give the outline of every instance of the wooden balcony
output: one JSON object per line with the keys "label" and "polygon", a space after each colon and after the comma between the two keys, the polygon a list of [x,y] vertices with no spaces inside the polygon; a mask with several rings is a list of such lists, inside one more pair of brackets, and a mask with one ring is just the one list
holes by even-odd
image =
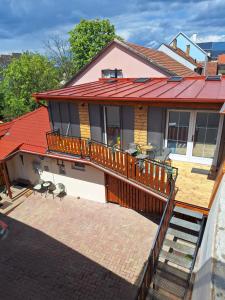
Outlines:
{"label": "wooden balcony", "polygon": [[89,139],[63,136],[56,132],[51,132],[46,135],[48,147],[48,151],[63,154],[69,155],[75,158],[79,158],[83,160],[91,161],[93,163],[102,167],[106,170],[108,170],[141,186],[159,194],[166,198],[169,196],[171,187],[170,182],[172,178],[175,181],[177,177],[178,169],[156,161],[147,159],[138,159],[123,151]]}

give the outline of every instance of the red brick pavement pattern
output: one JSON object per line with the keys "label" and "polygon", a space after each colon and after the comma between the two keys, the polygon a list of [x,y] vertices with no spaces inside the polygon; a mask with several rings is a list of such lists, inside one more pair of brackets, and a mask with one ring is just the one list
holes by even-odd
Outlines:
{"label": "red brick pavement pattern", "polygon": [[0,282],[1,286],[0,299],[5,300],[24,300],[28,299],[33,300],[59,300],[85,299],[100,300],[127,300],[133,299],[136,292],[141,271],[146,260],[157,229],[155,218],[150,219],[132,210],[108,203],[104,204],[81,199],[66,197],[62,200],[49,198],[45,199],[38,195],[33,195],[8,216],[0,216],[0,218],[9,224],[10,228],[9,236],[4,240],[0,242]]}

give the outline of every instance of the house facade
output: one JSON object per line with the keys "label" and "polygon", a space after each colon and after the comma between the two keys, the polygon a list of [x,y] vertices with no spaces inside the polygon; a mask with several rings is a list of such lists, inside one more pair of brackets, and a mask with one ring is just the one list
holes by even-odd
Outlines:
{"label": "house facade", "polygon": [[129,78],[150,77],[155,78],[166,77],[174,75],[183,76],[197,76],[193,69],[185,66],[181,63],[161,51],[155,50],[130,43],[120,41],[115,39],[104,48],[86,65],[65,85],[67,86],[76,85],[95,81],[101,78],[111,78],[118,77]]}

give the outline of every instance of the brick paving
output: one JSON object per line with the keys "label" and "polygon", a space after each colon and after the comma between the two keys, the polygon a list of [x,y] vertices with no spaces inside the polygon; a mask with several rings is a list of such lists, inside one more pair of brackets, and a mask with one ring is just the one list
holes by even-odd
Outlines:
{"label": "brick paving", "polygon": [[146,260],[157,229],[157,219],[153,217],[146,217],[132,210],[120,207],[111,203],[104,204],[70,197],[66,197],[61,200],[32,195],[22,204],[7,216],[0,215],[0,218],[9,224],[10,228],[9,236],[4,240],[0,242],[0,299],[5,300],[24,300],[28,299],[35,300],[59,300],[86,299],[98,300],[102,299],[111,300],[129,300],[134,298],[142,269]]}

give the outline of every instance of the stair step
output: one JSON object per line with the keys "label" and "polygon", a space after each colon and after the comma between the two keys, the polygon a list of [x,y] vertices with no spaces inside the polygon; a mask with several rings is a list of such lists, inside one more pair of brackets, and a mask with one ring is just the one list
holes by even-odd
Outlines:
{"label": "stair step", "polygon": [[158,277],[159,276],[171,282],[172,283],[176,284],[184,288],[185,289],[186,289],[188,284],[187,285],[187,280],[182,279],[178,277],[173,274],[163,271],[159,269],[156,269],[156,273]]}
{"label": "stair step", "polygon": [[162,289],[178,297],[183,298],[185,294],[186,289],[184,287],[177,284],[160,276],[161,275],[157,274],[154,277],[154,284],[161,289]]}
{"label": "stair step", "polygon": [[187,233],[181,231],[176,229],[170,228],[168,228],[167,233],[168,234],[180,239],[187,241],[191,243],[196,244],[198,240],[198,237],[194,235]]}
{"label": "stair step", "polygon": [[179,281],[181,283],[182,282],[187,284],[187,281],[189,277],[189,273],[186,272],[168,264],[164,263],[160,261],[158,261],[157,266],[157,272],[160,272],[166,276],[167,276],[168,273],[169,275],[174,277],[176,283],[177,282]]}
{"label": "stair step", "polygon": [[197,219],[201,219],[200,220],[203,218],[203,214],[201,213],[196,212],[188,209],[177,206],[175,206],[174,211],[175,212],[183,214],[189,216],[193,217]]}
{"label": "stair step", "polygon": [[195,248],[181,243],[176,241],[168,240],[170,239],[165,239],[163,243],[163,246],[166,246],[174,249],[175,250],[184,254],[192,255],[193,257],[195,250]]}
{"label": "stair step", "polygon": [[201,226],[198,224],[184,220],[173,216],[170,221],[170,224],[174,225],[188,229],[193,230],[191,231],[199,232]]}
{"label": "stair step", "polygon": [[164,259],[169,261],[180,266],[190,270],[192,265],[192,259],[191,259],[186,256],[182,254],[170,253],[162,249],[159,256]]}
{"label": "stair step", "polygon": [[171,300],[171,297],[167,296],[169,297],[165,296],[162,292],[161,294],[160,291],[157,291],[152,288],[150,290],[149,288],[148,296],[147,294],[146,300]]}

